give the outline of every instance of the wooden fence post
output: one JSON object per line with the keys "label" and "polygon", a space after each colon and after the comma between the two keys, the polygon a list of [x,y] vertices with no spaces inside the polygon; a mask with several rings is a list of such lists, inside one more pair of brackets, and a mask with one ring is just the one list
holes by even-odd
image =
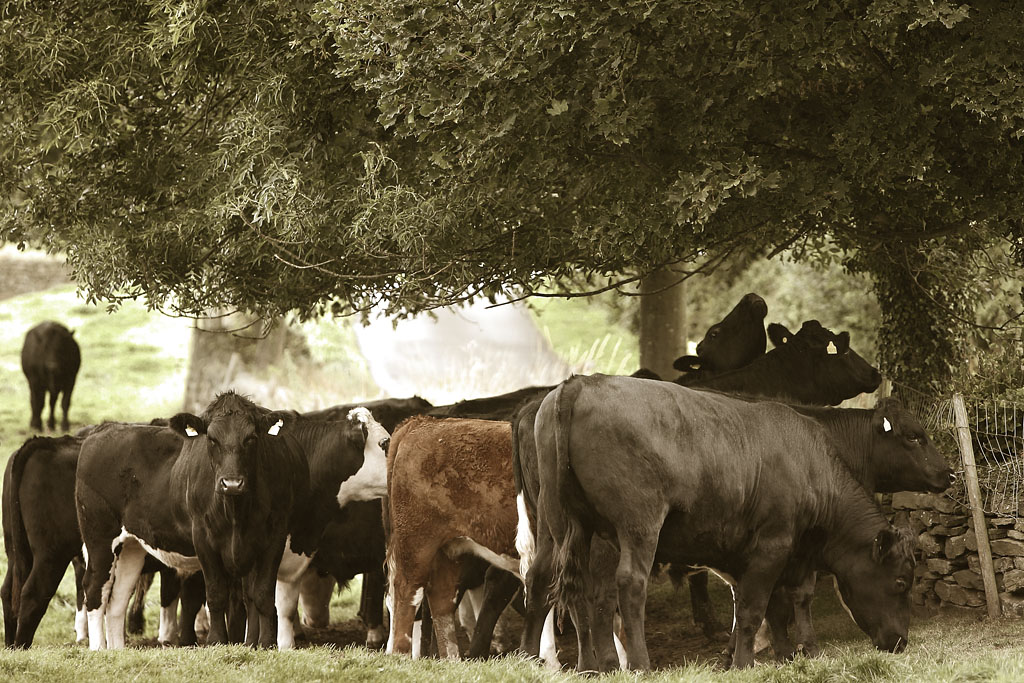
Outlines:
{"label": "wooden fence post", "polygon": [[981,573],[984,586],[989,617],[1001,617],[1001,605],[998,593],[986,521],[982,504],[973,448],[963,396],[956,392],[953,397],[954,416],[961,455],[964,467],[965,484],[969,499],[977,542]]}

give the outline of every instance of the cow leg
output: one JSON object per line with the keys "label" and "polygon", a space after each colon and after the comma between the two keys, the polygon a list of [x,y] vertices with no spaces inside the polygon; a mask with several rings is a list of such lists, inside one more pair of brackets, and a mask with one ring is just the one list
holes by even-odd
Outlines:
{"label": "cow leg", "polygon": [[180,638],[178,623],[178,606],[182,583],[176,571],[170,568],[165,568],[160,571],[161,582],[160,587],[160,601],[161,607],[158,634],[158,641],[164,646],[175,646],[179,644]]}
{"label": "cow leg", "polygon": [[815,592],[817,576],[816,572],[811,571],[807,579],[791,589],[790,594],[793,607],[793,616],[794,634],[797,650],[812,658],[820,655],[812,622],[811,607]]}
{"label": "cow leg", "polygon": [[553,541],[545,526],[538,521],[539,532],[537,536],[535,555],[524,578],[526,610],[520,648],[527,655],[536,657],[541,655],[542,636],[551,606],[549,589],[552,584],[552,559]]}
{"label": "cow leg", "polygon": [[67,565],[46,557],[36,557],[21,590],[20,601],[14,629],[10,632],[15,648],[29,648],[34,640],[34,635],[51,599],[56,592]]}
{"label": "cow leg", "polygon": [[689,586],[693,621],[700,626],[706,638],[713,641],[723,641],[729,638],[728,631],[717,618],[710,596],[708,588],[708,570],[701,570],[688,573],[687,579]]}
{"label": "cow leg", "polygon": [[[113,534],[98,534],[99,538],[107,539],[96,542],[87,543],[86,568],[83,580],[85,595],[85,607],[87,615],[89,646],[91,650],[106,649],[106,635],[104,615],[113,581],[113,573],[115,558],[111,542],[119,534],[116,530]],[[77,494],[81,506],[83,494],[80,490]]]}
{"label": "cow leg", "polygon": [[518,591],[522,584],[516,576],[506,571],[493,567],[489,567],[485,576],[483,603],[476,621],[476,626],[473,631],[468,656],[472,658],[484,658],[490,654],[494,631],[499,618]]}
{"label": "cow leg", "polygon": [[383,604],[386,582],[384,571],[380,568],[362,574],[361,603],[359,613],[367,630],[366,647],[370,649],[380,649],[385,643],[386,630],[384,624]]}
{"label": "cow leg", "polygon": [[15,570],[13,566],[13,562],[8,561],[8,569],[5,575],[3,583],[0,587],[0,599],[2,603],[4,617],[5,639],[5,646],[9,648],[14,647],[14,640],[16,633],[18,619],[13,598],[14,587],[13,587]]}
{"label": "cow leg", "polygon": [[442,551],[435,556],[426,595],[433,623],[438,656],[443,659],[459,659],[460,657],[455,621],[456,604],[461,565],[460,560],[450,558]]}
{"label": "cow leg", "polygon": [[277,613],[277,624],[278,632],[277,645],[279,650],[285,650],[294,649],[295,645],[294,623],[298,613],[298,609],[300,589],[300,583],[296,581],[287,581],[277,580],[275,594],[275,606]]}
{"label": "cow leg", "polygon": [[[281,562],[285,543],[282,538],[279,548],[276,552],[264,554],[257,562],[253,572],[250,572],[250,596],[259,618],[259,632],[258,647],[265,649],[275,647],[278,643],[278,620],[275,604],[277,577],[278,568]],[[297,608],[297,585],[294,594],[294,602]]]}
{"label": "cow leg", "polygon": [[659,524],[653,534],[645,530],[637,530],[633,533],[618,533],[620,550],[616,581],[618,586],[619,600],[626,640],[625,645],[629,668],[633,670],[646,670],[650,668],[650,662],[645,640],[644,625],[647,583],[653,563],[660,528]]}
{"label": "cow leg", "polygon": [[42,414],[45,401],[45,389],[37,382],[30,381],[30,407],[31,411],[30,424],[30,430],[37,432],[42,432]]}
{"label": "cow leg", "polygon": [[62,430],[65,434],[70,431],[70,425],[68,416],[70,405],[72,392],[74,385],[73,379],[69,384],[62,389],[61,401],[62,413]]}
{"label": "cow leg", "polygon": [[248,624],[248,611],[243,587],[240,581],[232,579],[230,583],[227,621],[227,625],[229,642],[233,644],[244,643],[251,633],[258,638],[258,621],[254,624]]}
{"label": "cow leg", "polygon": [[786,587],[780,584],[775,586],[768,603],[765,616],[770,630],[770,639],[772,648],[777,660],[786,661],[791,660],[795,652],[795,647],[789,637],[788,628],[792,615],[792,603],[789,591]]}
{"label": "cow leg", "polygon": [[732,668],[741,668],[752,666],[754,662],[754,637],[764,619],[771,593],[785,563],[785,555],[781,552],[774,554],[762,552],[751,554],[754,560],[734,588],[735,602],[735,625],[734,629],[735,645],[732,662]]}
{"label": "cow leg", "polygon": [[181,607],[179,629],[179,645],[191,647],[198,645],[196,630],[196,619],[205,599],[205,586],[202,572],[198,572],[181,580],[180,601]]}
{"label": "cow leg", "polygon": [[111,649],[123,649],[125,645],[125,618],[132,595],[136,588],[147,554],[140,544],[132,540],[127,540],[122,545],[113,571],[113,583],[106,611],[107,646]]}
{"label": "cow leg", "polygon": [[[206,641],[207,645],[227,644],[229,640],[227,618],[228,607],[233,597],[232,593],[239,593],[232,584],[238,584],[227,575],[218,553],[207,547],[205,538],[200,539],[197,535],[194,541],[203,572],[206,589],[206,599],[210,615],[210,630]],[[237,609],[232,610],[233,622],[239,621],[235,618]],[[238,626],[233,623],[234,630],[238,631]]]}
{"label": "cow leg", "polygon": [[49,392],[48,400],[49,404],[49,415],[47,423],[49,431],[55,431],[55,415],[54,415],[56,403],[58,398],[58,389],[51,385]]}
{"label": "cow leg", "polygon": [[615,619],[618,602],[618,587],[616,577],[619,554],[613,544],[597,536],[591,544],[590,563],[591,588],[590,603],[591,626],[589,639],[597,660],[598,671],[612,671],[618,669],[620,664],[615,637],[616,626]]}
{"label": "cow leg", "polygon": [[[332,575],[320,576],[313,567],[309,567],[301,577],[299,587],[299,604],[302,609],[302,615],[301,622],[303,626],[314,628],[325,628],[329,625],[330,617],[330,602],[336,581]],[[364,576],[363,594],[366,592]]]}
{"label": "cow leg", "polygon": [[140,576],[136,586],[134,596],[127,617],[127,632],[133,634],[142,634],[144,631],[144,606],[146,594],[150,588],[153,580],[154,574],[149,572],[144,572]]}
{"label": "cow leg", "polygon": [[85,606],[84,578],[85,572],[85,562],[81,557],[76,555],[71,561],[75,577],[76,591],[76,616],[75,620],[76,642],[85,642],[88,638],[87,616]]}

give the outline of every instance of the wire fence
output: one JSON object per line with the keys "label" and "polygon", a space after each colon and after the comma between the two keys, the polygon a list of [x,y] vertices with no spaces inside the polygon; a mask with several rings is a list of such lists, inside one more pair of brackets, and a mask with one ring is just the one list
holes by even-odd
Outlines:
{"label": "wire fence", "polygon": [[[1001,399],[966,395],[963,397],[967,415],[967,428],[970,432],[981,495],[982,510],[989,514],[1015,518],[1024,517],[1024,405]],[[921,392],[911,387],[893,383],[890,393],[921,419],[938,450],[946,456],[951,467],[957,474],[957,481],[946,493],[966,510],[971,508],[965,486],[963,459],[958,439],[952,396],[939,397]]]}

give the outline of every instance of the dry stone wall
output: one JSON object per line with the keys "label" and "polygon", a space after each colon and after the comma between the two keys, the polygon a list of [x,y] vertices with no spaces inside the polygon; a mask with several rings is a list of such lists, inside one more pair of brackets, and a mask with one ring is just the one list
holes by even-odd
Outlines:
{"label": "dry stone wall", "polygon": [[[985,608],[986,602],[978,552],[978,543],[970,511],[946,495],[903,492],[892,495],[891,504],[894,514],[907,517],[911,528],[918,538],[919,560],[912,596],[914,603],[931,607],[950,606],[974,608]],[[986,522],[1001,605],[1004,616],[1024,616],[1024,519],[987,513]]]}

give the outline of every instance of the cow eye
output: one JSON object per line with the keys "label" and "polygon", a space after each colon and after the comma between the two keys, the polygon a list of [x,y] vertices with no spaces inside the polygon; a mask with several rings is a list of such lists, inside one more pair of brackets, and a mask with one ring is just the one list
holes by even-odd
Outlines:
{"label": "cow eye", "polygon": [[902,578],[897,579],[895,584],[896,588],[899,593],[905,593],[908,587],[908,582]]}
{"label": "cow eye", "polygon": [[379,446],[383,451],[387,452],[390,442],[390,438],[382,438],[378,443]]}
{"label": "cow eye", "polygon": [[707,335],[709,339],[713,339],[714,338],[719,334],[719,330],[717,329],[710,329]]}
{"label": "cow eye", "polygon": [[912,435],[908,437],[908,441],[912,443],[920,445],[924,443],[924,435]]}
{"label": "cow eye", "polygon": [[214,437],[207,434],[210,445],[216,448],[219,448],[220,444],[218,440]]}
{"label": "cow eye", "polygon": [[243,447],[250,447],[255,441],[255,435],[249,434],[244,438],[243,443]]}

